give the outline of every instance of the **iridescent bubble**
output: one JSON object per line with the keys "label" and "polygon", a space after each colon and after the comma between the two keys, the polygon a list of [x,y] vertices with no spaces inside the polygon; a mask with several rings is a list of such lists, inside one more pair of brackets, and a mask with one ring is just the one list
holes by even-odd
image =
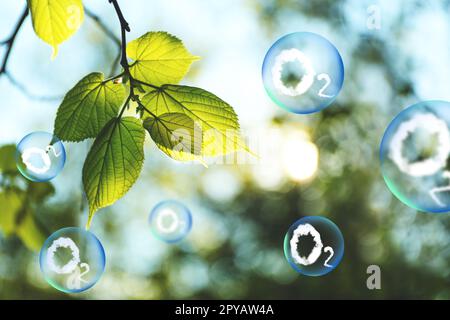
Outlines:
{"label": "iridescent bubble", "polygon": [[16,155],[16,164],[18,169],[24,177],[32,181],[39,182],[49,181],[58,175],[64,167],[66,156],[64,145],[56,136],[46,132],[34,132],[24,137],[17,146]]}
{"label": "iridescent bubble", "polygon": [[290,265],[299,273],[309,276],[320,276],[329,273],[337,267],[343,257],[344,251],[344,240],[341,231],[333,222],[326,218],[318,216],[308,216],[300,219],[291,226],[285,236],[284,243],[284,250],[285,256]]}
{"label": "iridescent bubble", "polygon": [[175,243],[185,238],[191,229],[192,225],[192,216],[188,208],[180,202],[172,200],[167,200],[156,205],[151,212],[149,217],[149,221],[153,234],[158,238],[169,243]]}
{"label": "iridescent bubble", "polygon": [[96,284],[104,272],[105,266],[105,253],[102,245],[95,235],[90,232],[80,228],[74,227],[70,227],[61,229],[52,234],[45,242],[40,253],[40,264],[41,270],[46,280],[50,285],[59,290],[68,293],[78,293],[87,290]]}
{"label": "iridescent bubble", "polygon": [[413,105],[399,113],[391,122],[385,132],[380,148],[381,171],[388,188],[403,203],[417,210],[436,213],[450,211],[450,164],[449,160],[450,148],[450,103],[443,101],[425,101]]}
{"label": "iridescent bubble", "polygon": [[337,97],[343,85],[344,77],[344,67],[342,59],[336,47],[326,39],[319,35],[307,32],[299,32],[286,35],[274,43],[265,56],[262,72],[263,81],[267,93],[276,104],[293,113],[304,114],[317,112],[329,106]]}

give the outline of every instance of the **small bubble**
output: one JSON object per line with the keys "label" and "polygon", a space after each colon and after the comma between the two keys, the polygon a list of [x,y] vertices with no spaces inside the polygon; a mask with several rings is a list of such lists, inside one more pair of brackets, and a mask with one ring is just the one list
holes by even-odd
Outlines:
{"label": "small bubble", "polygon": [[45,242],[40,253],[40,267],[46,281],[55,288],[63,292],[70,293],[78,293],[87,290],[96,284],[104,272],[105,266],[105,253],[102,245],[95,235],[90,232],[80,228],[74,227],[70,227],[61,229],[52,234]]}
{"label": "small bubble", "polygon": [[341,231],[333,222],[326,218],[318,216],[309,216],[300,219],[291,226],[285,236],[284,243],[284,252],[287,260],[294,270],[302,274],[309,276],[319,276],[327,274],[336,268],[342,259],[344,252],[344,240]]}
{"label": "small bubble", "polygon": [[34,132],[24,137],[17,146],[16,153],[16,164],[18,169],[25,178],[35,182],[43,182],[48,181],[56,177],[62,170],[64,166],[66,158],[66,153],[63,143],[55,136],[46,132]]}
{"label": "small bubble", "polygon": [[188,208],[180,202],[172,200],[169,200],[158,203],[153,209],[150,214],[149,219],[150,226],[153,233],[159,239],[169,243],[174,243],[180,241],[187,236],[192,226],[192,216]]}

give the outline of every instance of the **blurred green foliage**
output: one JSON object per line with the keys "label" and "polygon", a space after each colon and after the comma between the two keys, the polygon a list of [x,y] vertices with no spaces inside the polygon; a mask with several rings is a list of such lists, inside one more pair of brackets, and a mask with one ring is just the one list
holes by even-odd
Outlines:
{"label": "blurred green foliage", "polygon": [[[107,270],[98,284],[87,293],[70,296],[59,294],[43,281],[38,269],[37,256],[26,247],[37,248],[47,233],[37,233],[39,224],[53,231],[65,226],[80,225],[77,220],[85,208],[80,209],[79,190],[73,191],[70,197],[52,195],[54,190],[49,184],[37,185],[26,181],[16,173],[14,161],[15,146],[3,147],[0,158],[2,177],[0,225],[3,233],[0,239],[0,298],[47,298],[206,299],[306,299],[321,298],[344,299],[450,299],[450,221],[447,214],[436,215],[420,213],[408,208],[393,197],[387,189],[379,171],[378,148],[384,130],[394,115],[411,102],[420,99],[411,71],[414,67],[412,53],[403,49],[404,31],[415,16],[433,5],[437,12],[449,13],[450,1],[401,1],[400,9],[393,10],[385,32],[373,32],[352,23],[354,13],[366,15],[365,7],[371,2],[322,0],[248,0],[247,5],[258,15],[263,33],[273,40],[288,29],[286,25],[318,26],[332,31],[333,39],[346,58],[346,83],[343,91],[335,104],[318,114],[302,119],[282,111],[277,112],[271,120],[273,125],[284,128],[307,127],[320,152],[320,165],[315,180],[301,185],[285,178],[273,188],[261,184],[251,165],[237,166],[212,166],[208,169],[191,166],[172,166],[165,157],[161,162],[156,155],[144,167],[141,180],[126,198],[98,217],[94,232],[98,233],[107,253]],[[290,224],[305,215],[325,215],[339,226],[345,238],[345,253],[341,263],[331,274],[316,278],[300,276],[290,268],[283,255],[283,237]],[[188,205],[193,209],[194,229],[186,241],[176,246],[163,245],[152,239],[145,226],[147,199],[158,192],[166,197],[189,199]],[[382,290],[367,290],[367,267],[372,264],[380,265],[382,274]],[[74,150],[81,152],[83,145]]]}
{"label": "blurred green foliage", "polygon": [[25,246],[31,250],[38,251],[42,245],[46,237],[46,233],[42,227],[40,227],[34,217],[36,207],[55,192],[53,186],[49,183],[34,183],[24,178],[19,172],[16,167],[15,155],[16,149],[15,145],[7,145],[0,148],[0,165],[1,183],[0,202],[2,205],[2,213],[0,216],[0,229],[6,237],[15,236],[19,237]]}

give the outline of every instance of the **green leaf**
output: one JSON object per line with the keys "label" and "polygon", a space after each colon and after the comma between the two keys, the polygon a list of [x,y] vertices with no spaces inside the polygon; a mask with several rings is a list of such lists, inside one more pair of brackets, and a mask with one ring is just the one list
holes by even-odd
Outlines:
{"label": "green leaf", "polygon": [[91,73],[85,77],[72,89],[68,92],[58,110],[54,130],[55,135],[64,141],[81,141],[88,138],[92,138],[96,137],[103,127],[113,118],[117,116],[118,112],[126,97],[126,90],[124,86],[120,84],[116,84],[112,81],[105,82],[103,73]]}
{"label": "green leaf", "polygon": [[173,159],[182,161],[199,160],[201,157],[202,146],[201,141],[201,129],[195,124],[194,120],[183,113],[167,113],[156,117],[150,116],[144,120],[144,127],[149,133],[152,139],[161,150]]}
{"label": "green leaf", "polygon": [[5,174],[14,174],[18,173],[18,172],[15,159],[16,147],[15,145],[7,145],[0,147],[0,173]]}
{"label": "green leaf", "polygon": [[193,87],[174,85],[164,85],[159,89],[155,89],[147,93],[142,99],[142,103],[146,108],[145,117],[151,117],[149,111],[158,117],[166,113],[184,114],[193,120],[196,125],[201,128],[202,148],[201,155],[206,156],[218,156],[242,150],[249,151],[242,139],[240,135],[238,117],[231,106],[213,94],[202,89]]}
{"label": "green leaf", "polygon": [[29,198],[37,203],[41,203],[47,198],[55,194],[55,190],[54,186],[50,183],[34,182],[30,182],[28,185],[27,193]]}
{"label": "green leaf", "polygon": [[137,79],[157,86],[165,84],[177,84],[185,76],[193,62],[199,59],[199,57],[191,55],[184,46],[181,40],[165,32],[149,32],[137,39],[130,42],[127,46],[127,53],[130,58],[134,60],[130,70],[132,76]]}
{"label": "green leaf", "polygon": [[46,238],[45,234],[39,226],[37,225],[33,216],[33,211],[29,205],[26,195],[23,191],[17,188],[12,188],[0,193],[0,202],[2,205],[2,213],[0,216],[0,229],[6,237],[15,234],[20,237],[23,243],[31,250],[38,251],[41,247]]}
{"label": "green leaf", "polygon": [[36,251],[40,250],[44,242],[47,237],[44,231],[37,225],[35,220],[31,209],[27,207],[26,213],[20,224],[17,228],[16,233],[20,238],[25,245],[31,250]]}
{"label": "green leaf", "polygon": [[25,193],[19,189],[15,188],[11,188],[13,189],[8,189],[1,193],[0,194],[0,203],[2,207],[0,217],[0,228],[6,237],[14,233],[16,228],[16,219],[22,209],[25,198]]}
{"label": "green leaf", "polygon": [[81,0],[28,0],[28,4],[31,12],[33,25],[36,34],[53,48],[53,57],[56,57],[58,50],[58,45],[62,43],[73,35],[78,30],[82,23],[84,18],[84,9]]}
{"label": "green leaf", "polygon": [[95,141],[86,159],[83,169],[83,181],[85,192],[87,196],[90,208],[89,213],[88,226],[89,226],[96,211],[112,204],[127,193],[137,179],[141,171],[144,159],[143,147],[145,138],[145,131],[140,120],[132,117],[125,117],[123,118],[115,118],[110,121],[101,132]]}

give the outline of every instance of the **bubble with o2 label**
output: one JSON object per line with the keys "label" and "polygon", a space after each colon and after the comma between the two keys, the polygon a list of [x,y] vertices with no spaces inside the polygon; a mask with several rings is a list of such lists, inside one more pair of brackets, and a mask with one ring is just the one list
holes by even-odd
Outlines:
{"label": "bubble with o2 label", "polygon": [[267,53],[263,63],[262,74],[264,86],[271,99],[279,106],[291,112],[299,114],[305,114],[317,112],[329,106],[337,97],[343,85],[344,77],[344,65],[339,52],[332,43],[320,35],[308,32],[296,32],[284,36],[274,43]]}
{"label": "bubble with o2 label", "polygon": [[330,272],[336,268],[342,259],[344,252],[344,241],[342,233],[336,225],[328,219],[320,216],[308,216],[300,219],[292,224],[285,236],[284,243],[284,248],[285,256],[290,265],[299,273],[309,276],[321,276]]}
{"label": "bubble with o2 label", "polygon": [[93,233],[77,227],[70,227],[61,229],[52,234],[44,243],[40,252],[40,267],[45,279],[51,286],[63,292],[70,293],[79,293],[87,290],[96,284],[104,272],[105,266],[105,254],[104,249],[100,241]]}
{"label": "bubble with o2 label", "polygon": [[158,238],[168,243],[173,243],[178,242],[185,238],[192,228],[192,215],[188,208],[181,202],[173,200],[167,200],[161,202],[154,207],[149,216],[149,221],[152,233]]}

